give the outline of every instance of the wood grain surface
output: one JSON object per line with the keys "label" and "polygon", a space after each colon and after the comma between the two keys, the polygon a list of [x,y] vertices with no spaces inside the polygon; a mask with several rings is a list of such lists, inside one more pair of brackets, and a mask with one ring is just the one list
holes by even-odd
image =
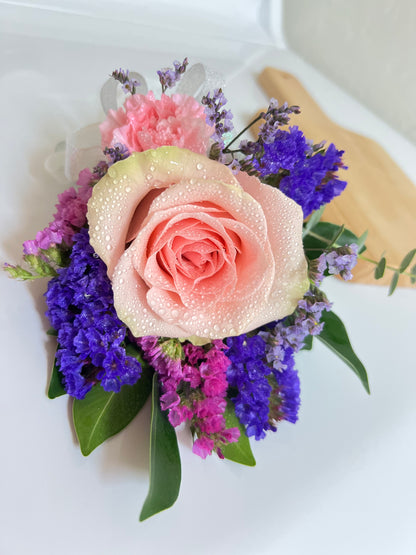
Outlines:
{"label": "wood grain surface", "polygon": [[[259,76],[259,82],[269,97],[277,98],[280,104],[286,101],[291,105],[295,104],[301,107],[301,114],[292,117],[291,124],[299,126],[307,138],[318,144],[322,140],[334,143],[337,148],[345,151],[344,160],[349,170],[340,172],[340,178],[349,182],[346,190],[329,204],[324,211],[323,220],[339,224],[343,224],[358,236],[368,229],[367,250],[365,255],[378,261],[383,252],[387,259],[387,263],[397,267],[406,253],[416,246],[416,187],[382,147],[375,141],[340,126],[330,120],[297,79],[292,74],[267,66]],[[393,275],[388,270],[381,280],[375,281],[373,277],[374,265],[360,260],[354,272],[354,280],[363,283],[389,283]],[[401,276],[399,286],[410,286],[410,280],[405,276]]]}

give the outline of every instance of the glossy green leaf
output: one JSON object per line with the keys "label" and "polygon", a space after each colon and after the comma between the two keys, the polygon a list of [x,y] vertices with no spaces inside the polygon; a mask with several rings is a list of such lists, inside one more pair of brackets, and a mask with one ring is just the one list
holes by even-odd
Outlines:
{"label": "glossy green leaf", "polygon": [[416,282],[416,265],[414,265],[411,270],[410,273],[411,273],[410,280],[412,284],[415,284]]}
{"label": "glossy green leaf", "polygon": [[304,340],[304,345],[301,350],[311,350],[313,345],[313,337],[312,335],[308,335]]}
{"label": "glossy green leaf", "polygon": [[148,494],[142,508],[140,515],[139,520],[142,521],[172,506],[178,497],[181,480],[181,465],[177,440],[176,433],[169,421],[166,412],[161,411],[159,400],[159,388],[156,374],[154,374],[153,381],[152,406],[152,413],[150,439],[150,482]]}
{"label": "glossy green leaf", "polygon": [[402,273],[406,270],[412,261],[416,253],[416,249],[412,249],[409,253],[406,254],[401,263],[399,268],[399,272]]}
{"label": "glossy green leaf", "polygon": [[385,271],[386,265],[386,258],[384,257],[382,257],[375,268],[374,275],[375,279],[379,279],[383,277]]}
{"label": "glossy green leaf", "polygon": [[395,290],[398,284],[399,277],[400,275],[398,271],[396,271],[393,275],[392,279],[390,283],[388,294],[388,296],[391,296]]}
{"label": "glossy green leaf", "polygon": [[[342,246],[354,243],[358,244],[359,240],[357,236],[349,230],[337,225],[327,222],[320,222],[313,227],[303,239],[304,248],[309,259],[314,259],[320,256],[321,253],[331,245],[332,245],[335,238],[337,246]],[[363,248],[360,252],[364,250]]]}
{"label": "glossy green leaf", "polygon": [[150,394],[152,379],[152,371],[148,365],[141,360],[137,350],[134,346],[129,346],[125,349],[130,356],[136,356],[142,364],[142,375],[136,384],[122,386],[120,392],[107,392],[99,385],[94,386],[82,400],[75,399],[73,406],[73,417],[75,428],[83,455],[87,456],[100,444],[126,427],[142,408]]}
{"label": "glossy green leaf", "polygon": [[255,466],[256,462],[251,450],[250,442],[245,432],[245,427],[240,422],[236,415],[232,401],[228,400],[226,409],[224,415],[226,423],[226,427],[229,428],[238,427],[240,431],[240,436],[237,442],[228,444],[224,447],[220,448],[225,458],[232,461],[249,466]]}
{"label": "glossy green leaf", "polygon": [[60,371],[55,359],[50,381],[48,391],[48,398],[53,399],[66,394],[66,391],[62,381],[62,374]]}
{"label": "glossy green leaf", "polygon": [[368,234],[368,230],[366,230],[359,238],[358,236],[358,240],[356,243],[358,247],[358,253],[361,253],[365,251],[366,250],[365,243],[366,239],[367,241]]}
{"label": "glossy green leaf", "polygon": [[322,331],[317,337],[320,340],[334,352],[354,371],[361,381],[364,387],[369,394],[370,392],[367,374],[365,368],[353,350],[349,340],[347,332],[344,325],[338,316],[331,311],[323,311],[321,320],[325,324]]}
{"label": "glossy green leaf", "polygon": [[320,209],[313,212],[308,221],[307,221],[303,230],[303,237],[305,237],[308,233],[314,226],[318,224],[322,216],[323,212],[325,208],[324,204]]}

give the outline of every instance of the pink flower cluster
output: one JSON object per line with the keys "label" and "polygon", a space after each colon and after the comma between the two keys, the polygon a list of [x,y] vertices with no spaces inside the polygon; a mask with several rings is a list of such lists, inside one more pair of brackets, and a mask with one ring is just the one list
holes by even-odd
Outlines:
{"label": "pink flower cluster", "polygon": [[34,240],[28,240],[23,243],[23,248],[24,254],[29,254],[38,255],[40,249],[45,250],[63,244],[67,246],[72,246],[72,236],[86,223],[87,204],[92,194],[92,185],[98,181],[102,176],[99,168],[96,173],[92,173],[89,169],[84,169],[79,175],[77,191],[72,187],[58,195],[58,203],[56,206],[57,211],[53,217],[53,221],[44,229],[37,233]]}
{"label": "pink flower cluster", "polygon": [[230,362],[223,351],[227,348],[220,340],[214,340],[207,351],[204,347],[194,345],[188,342],[182,346],[177,339],[161,340],[155,336],[147,336],[137,340],[144,352],[146,358],[158,373],[162,387],[162,394],[160,401],[162,410],[169,410],[168,418],[171,424],[176,427],[188,419],[195,430],[197,437],[193,446],[193,452],[204,458],[215,450],[222,459],[221,447],[238,440],[240,433],[238,428],[226,428],[224,413],[226,406],[226,395],[228,384],[226,378],[226,372]]}
{"label": "pink flower cluster", "polygon": [[135,94],[128,97],[123,106],[116,111],[109,110],[107,118],[100,126],[103,149],[121,142],[130,152],[140,152],[162,146],[172,145],[188,149],[196,153],[205,154],[209,145],[209,140],[215,129],[207,124],[204,108],[193,97],[177,94],[170,96],[163,94],[160,99],[155,99],[154,93],[150,91],[147,95]]}

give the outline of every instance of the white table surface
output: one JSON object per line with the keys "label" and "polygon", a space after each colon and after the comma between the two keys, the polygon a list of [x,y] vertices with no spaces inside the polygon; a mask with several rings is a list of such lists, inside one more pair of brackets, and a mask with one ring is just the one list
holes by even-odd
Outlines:
{"label": "white table surface", "polygon": [[[79,451],[70,422],[70,410],[67,398],[48,400],[46,391],[53,355],[53,342],[44,334],[48,326],[43,315],[45,282],[26,284],[14,282],[1,272],[0,348],[2,355],[0,419],[2,428],[2,453],[0,460],[1,515],[0,553],[5,555],[30,554],[190,554],[381,555],[410,555],[416,553],[416,445],[415,290],[401,289],[388,299],[385,288],[327,281],[326,290],[347,327],[354,348],[367,367],[372,393],[368,397],[355,375],[321,344],[298,357],[302,388],[300,419],[296,426],[286,423],[263,442],[251,442],[258,466],[251,469],[212,457],[204,461],[193,455],[187,434],[179,433],[183,477],[179,498],[174,507],[141,524],[137,518],[148,490],[148,405],[125,431],[84,458]],[[134,46],[94,37],[86,40],[59,27],[31,28],[26,21],[20,28],[17,22],[4,25],[1,40],[0,106],[2,127],[0,224],[1,228],[1,261],[19,262],[21,243],[50,221],[57,194],[65,187],[48,176],[43,167],[44,159],[67,133],[101,118],[97,94],[104,78],[116,67],[128,67],[147,75],[186,54],[193,56],[193,43],[182,37],[168,51],[165,43],[152,54],[140,37]],[[240,124],[267,101],[255,82],[255,76],[267,63],[294,72],[319,99],[330,116],[339,122],[380,141],[415,182],[416,178],[416,149],[292,53],[264,47],[243,47],[234,42],[226,54],[197,45],[198,60],[214,64],[227,76],[227,96]]]}

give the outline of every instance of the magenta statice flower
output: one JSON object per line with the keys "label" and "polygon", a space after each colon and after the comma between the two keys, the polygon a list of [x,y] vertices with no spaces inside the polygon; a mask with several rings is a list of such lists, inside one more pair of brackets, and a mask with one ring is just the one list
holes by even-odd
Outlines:
{"label": "magenta statice flower", "polygon": [[100,162],[92,173],[89,169],[85,169],[80,172],[76,190],[72,186],[59,195],[53,221],[44,229],[37,233],[34,240],[28,240],[23,243],[23,250],[24,254],[40,255],[41,250],[48,250],[49,248],[61,245],[68,247],[72,246],[73,241],[73,237],[86,223],[87,204],[92,192],[92,186],[104,175],[107,170],[107,164],[104,162]]}
{"label": "magenta statice flower", "polygon": [[226,396],[228,385],[226,374],[230,361],[223,351],[227,348],[221,341],[217,340],[205,347],[196,346],[189,342],[182,344],[176,339],[162,339],[151,336],[137,339],[137,343],[141,346],[145,358],[152,366],[158,374],[162,391],[160,399],[162,410],[169,410],[168,417],[171,424],[175,427],[188,420],[197,437],[195,441],[193,451],[204,458],[214,450],[222,457],[221,447],[225,444],[239,440],[239,428],[227,429],[224,414],[226,407]]}

